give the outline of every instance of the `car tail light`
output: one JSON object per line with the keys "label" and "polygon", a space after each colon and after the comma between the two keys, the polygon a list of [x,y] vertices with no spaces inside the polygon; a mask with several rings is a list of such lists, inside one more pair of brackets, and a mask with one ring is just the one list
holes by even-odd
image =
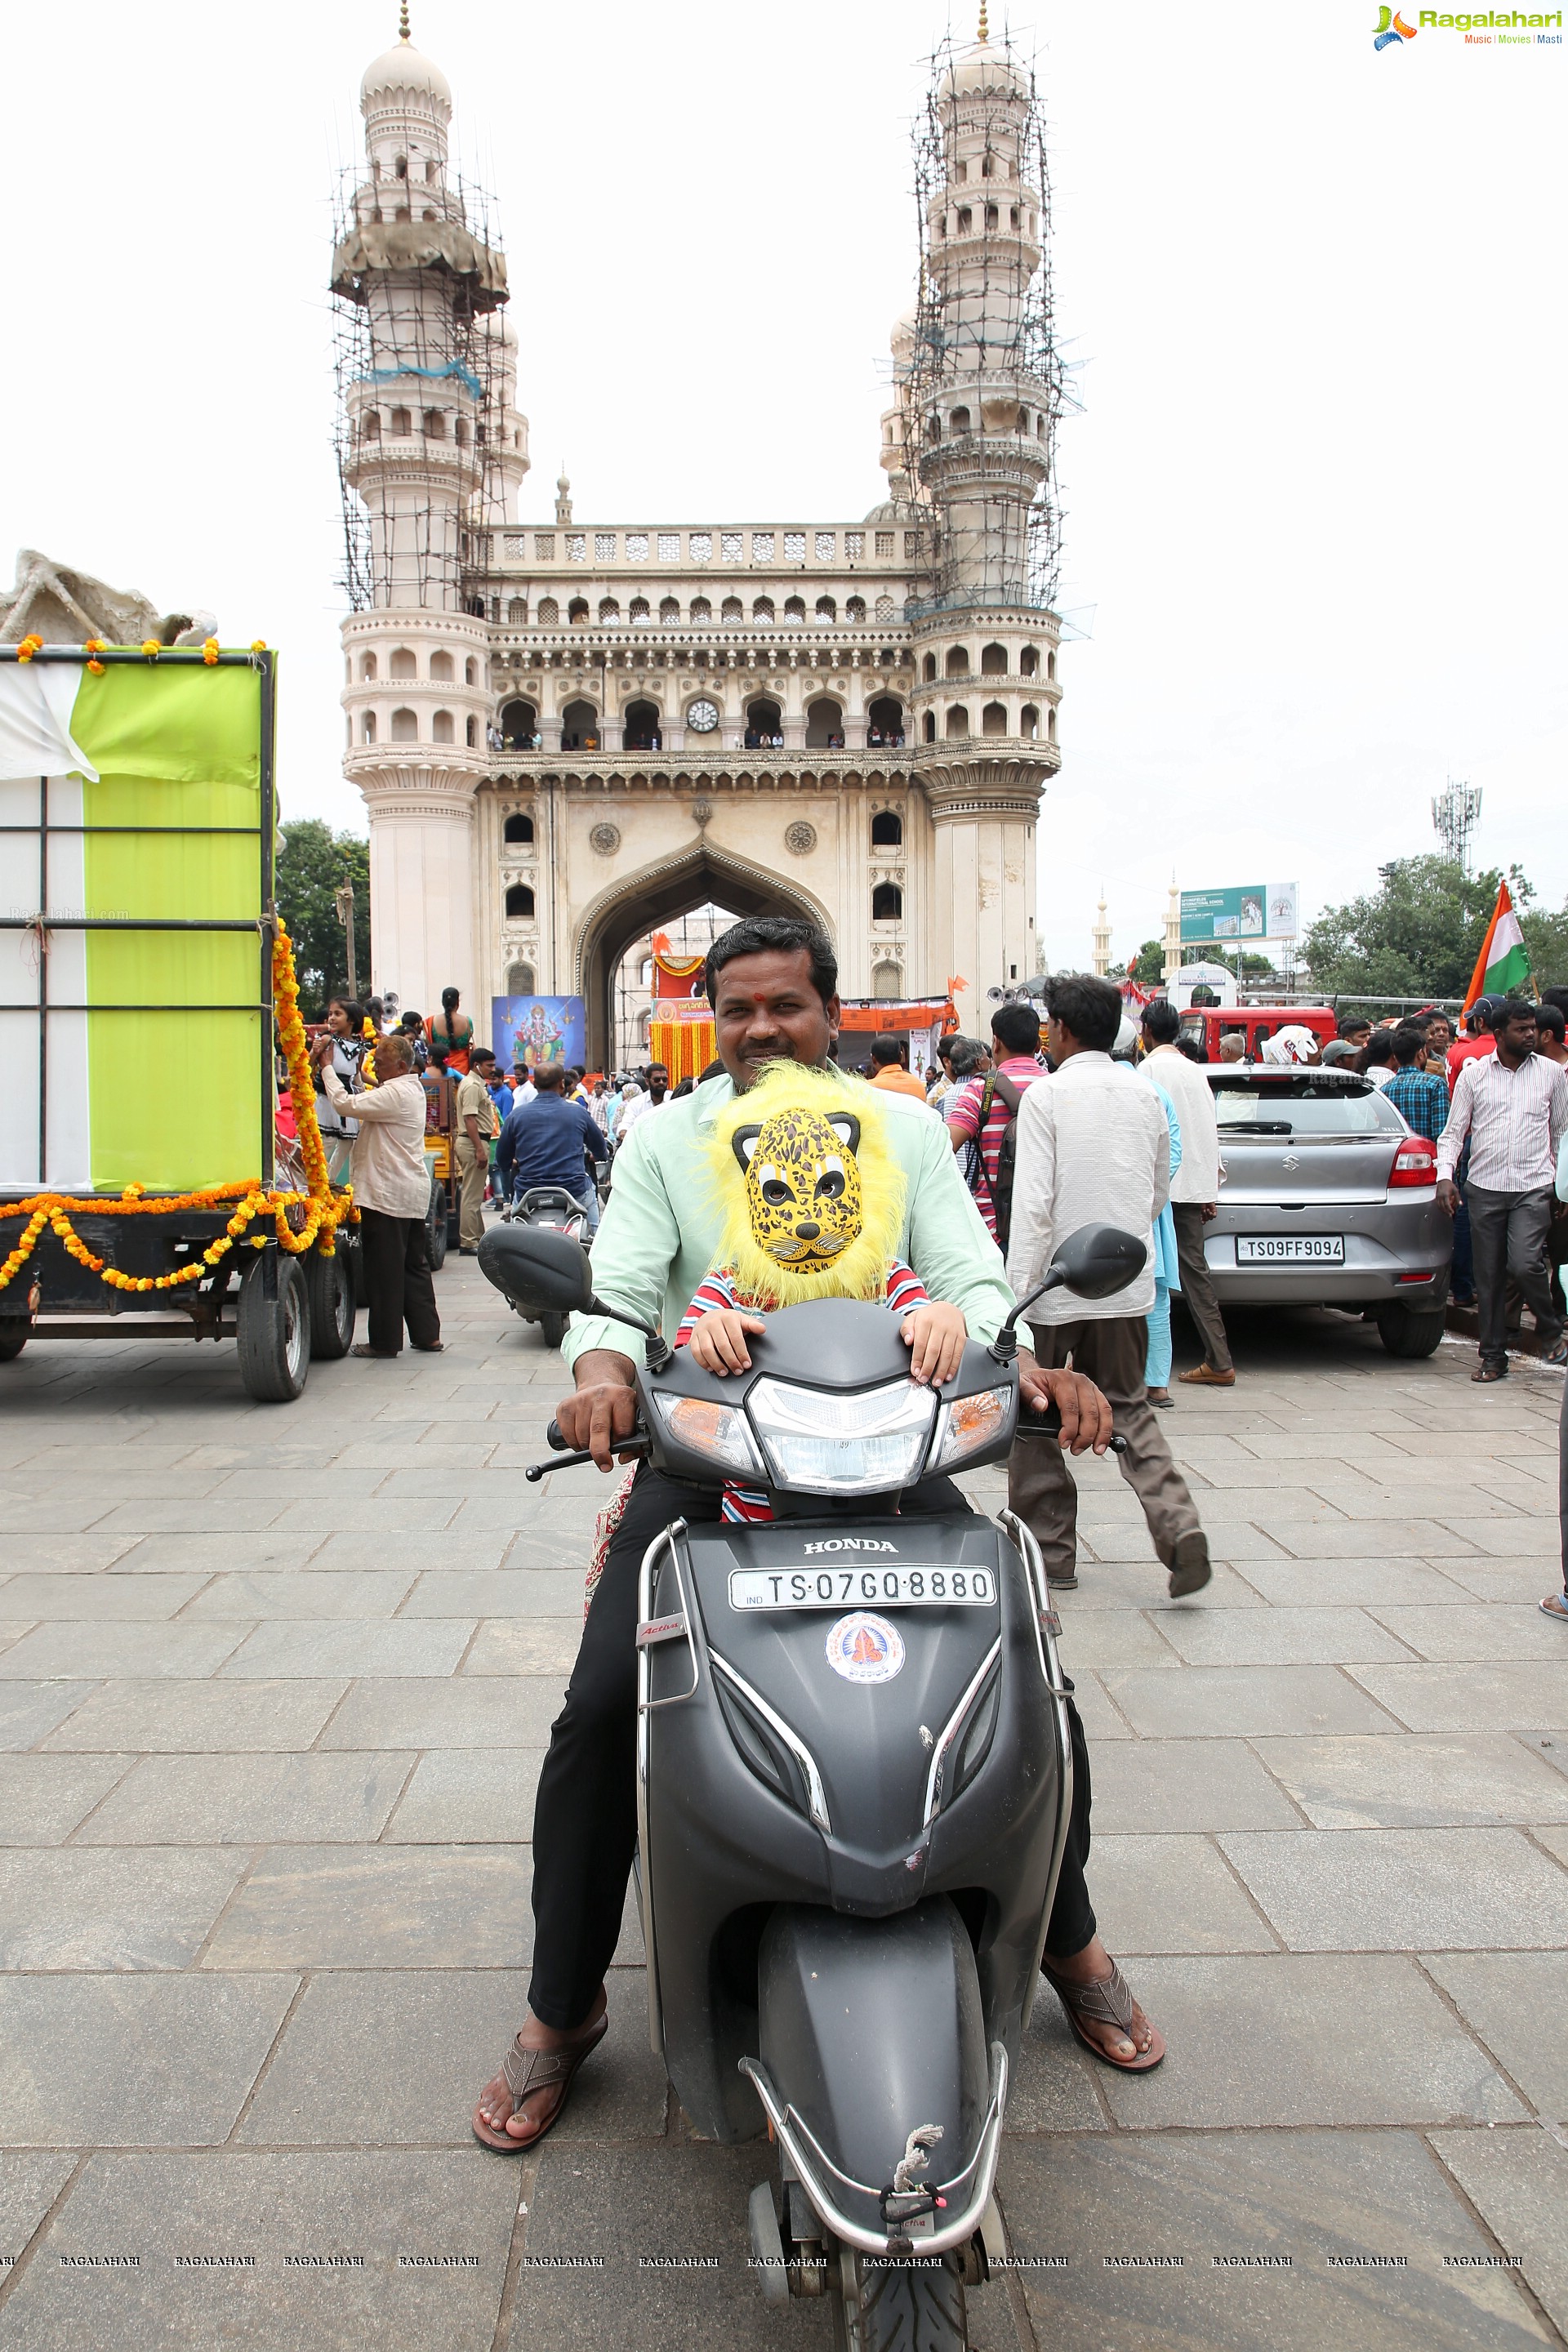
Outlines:
{"label": "car tail light", "polygon": [[1436,1147],[1428,1139],[1412,1136],[1405,1138],[1396,1151],[1388,1180],[1388,1190],[1432,1186],[1436,1181]]}

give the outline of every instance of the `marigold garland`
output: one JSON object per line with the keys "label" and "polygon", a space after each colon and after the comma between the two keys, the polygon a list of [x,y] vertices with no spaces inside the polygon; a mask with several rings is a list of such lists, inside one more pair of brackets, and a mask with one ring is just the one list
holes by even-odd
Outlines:
{"label": "marigold garland", "polygon": [[89,656],[87,666],[89,672],[94,675],[105,675],[106,665],[95,656],[106,649],[107,641],[89,637],[83,645]]}
{"label": "marigold garland", "polygon": [[30,633],[20,641],[17,649],[17,659],[19,664],[30,663],[36,652],[42,649],[44,641],[40,635]]}
{"label": "marigold garland", "polygon": [[[307,1173],[309,1191],[268,1191],[255,1178],[147,1200],[141,1183],[128,1185],[118,1199],[83,1198],[44,1192],[0,1209],[0,1215],[26,1214],[27,1221],[18,1242],[0,1265],[0,1290],[5,1288],[26,1262],[47,1224],[70,1255],[118,1291],[144,1293],[169,1290],[197,1282],[237,1244],[248,1238],[251,1247],[264,1247],[264,1236],[247,1234],[250,1225],[269,1215],[279,1244],[289,1255],[302,1255],[313,1247],[331,1256],[340,1224],[358,1218],[351,1190],[331,1188],[315,1109],[307,1036],[299,1011],[297,977],[291,940],[279,920],[271,955],[279,1044],[284,1055],[300,1150]],[[126,1276],[91,1251],[70,1223],[72,1215],[122,1216],[217,1208],[226,1202],[235,1204],[224,1234],[184,1266],[157,1277]],[[288,1222],[289,1210],[306,1213],[298,1234]]]}

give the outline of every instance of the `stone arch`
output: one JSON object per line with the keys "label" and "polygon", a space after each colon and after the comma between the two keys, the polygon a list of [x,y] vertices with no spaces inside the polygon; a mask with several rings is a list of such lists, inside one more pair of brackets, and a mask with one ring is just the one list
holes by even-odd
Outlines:
{"label": "stone arch", "polygon": [[797,883],[785,884],[777,877],[703,840],[689,849],[644,867],[608,887],[588,905],[577,928],[573,952],[573,990],[585,1000],[588,1066],[606,1066],[614,1035],[612,992],[616,971],[626,950],[648,933],[711,901],[734,909],[738,915],[771,913],[794,915],[816,923],[836,940],[836,928],[826,906]]}

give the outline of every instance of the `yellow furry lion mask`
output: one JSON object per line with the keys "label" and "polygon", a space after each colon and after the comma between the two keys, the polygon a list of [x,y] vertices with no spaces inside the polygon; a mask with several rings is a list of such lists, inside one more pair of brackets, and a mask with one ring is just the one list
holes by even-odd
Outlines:
{"label": "yellow furry lion mask", "polygon": [[742,1294],[789,1305],[817,1297],[881,1297],[902,1230],[906,1187],[903,1172],[887,1143],[882,1113],[868,1087],[853,1087],[804,1065],[781,1061],[768,1066],[752,1088],[726,1106],[715,1122],[711,1150],[714,1179],[726,1216],[720,1261],[732,1271]]}

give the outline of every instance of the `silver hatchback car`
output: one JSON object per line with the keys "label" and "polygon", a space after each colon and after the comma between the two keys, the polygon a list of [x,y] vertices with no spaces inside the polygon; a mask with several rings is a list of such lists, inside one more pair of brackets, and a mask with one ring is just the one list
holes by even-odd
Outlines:
{"label": "silver hatchback car", "polygon": [[1205,1070],[1215,1098],[1225,1175],[1216,1218],[1204,1227],[1206,1262],[1221,1303],[1313,1305],[1363,1311],[1375,1320],[1385,1349],[1398,1357],[1415,1358],[1433,1354],[1443,1336],[1453,1239],[1452,1221],[1436,1200],[1436,1146],[1414,1131],[1368,1078],[1335,1070],[1227,1066]]}

